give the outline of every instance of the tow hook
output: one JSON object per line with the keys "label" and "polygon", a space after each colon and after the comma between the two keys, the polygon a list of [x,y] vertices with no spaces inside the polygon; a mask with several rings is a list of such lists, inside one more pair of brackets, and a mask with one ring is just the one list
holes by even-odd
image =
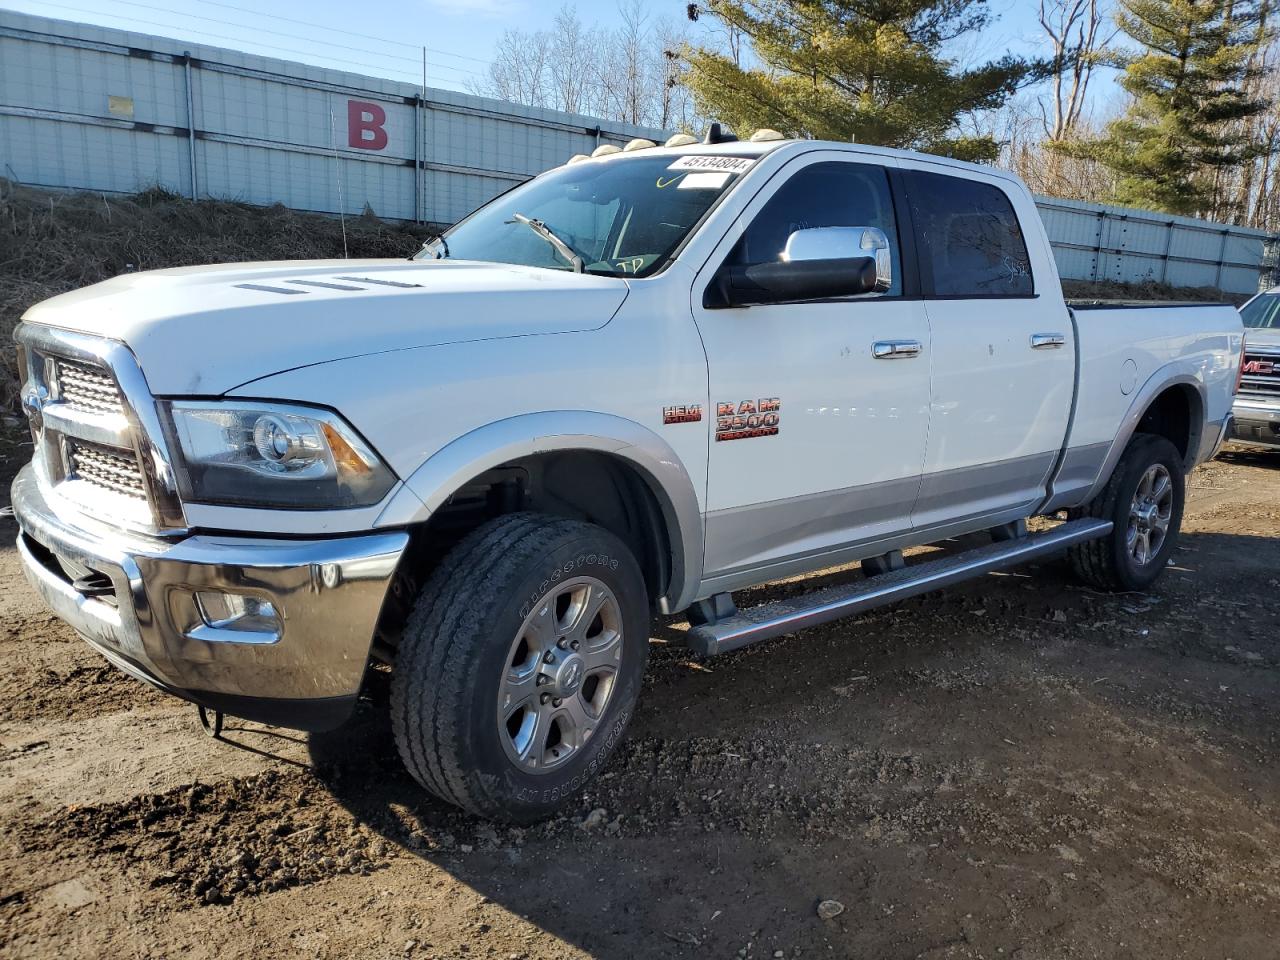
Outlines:
{"label": "tow hook", "polygon": [[224,722],[224,713],[220,710],[209,710],[200,704],[196,706],[199,724],[205,735],[213,739],[221,739]]}

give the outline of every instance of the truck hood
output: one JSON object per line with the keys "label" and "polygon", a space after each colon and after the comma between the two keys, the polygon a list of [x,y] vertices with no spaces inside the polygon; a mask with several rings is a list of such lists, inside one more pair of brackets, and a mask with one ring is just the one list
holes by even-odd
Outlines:
{"label": "truck hood", "polygon": [[1257,349],[1272,351],[1280,351],[1280,328],[1245,328],[1245,338],[1246,350]]}
{"label": "truck hood", "polygon": [[597,329],[610,321],[629,290],[623,279],[493,263],[380,259],[249,263],[180,268],[127,274],[47,300],[28,310],[23,320],[122,341],[133,350],[155,395],[215,395],[282,370],[368,354],[458,342]]}

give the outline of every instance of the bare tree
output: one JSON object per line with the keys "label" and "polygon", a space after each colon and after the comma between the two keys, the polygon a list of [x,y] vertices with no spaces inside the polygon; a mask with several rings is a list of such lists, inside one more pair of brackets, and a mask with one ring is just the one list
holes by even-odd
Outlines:
{"label": "bare tree", "polygon": [[1268,109],[1244,120],[1248,140],[1253,146],[1253,155],[1241,166],[1232,170],[1228,182],[1218,184],[1216,208],[1220,216],[1257,228],[1275,230],[1280,224],[1278,217],[1276,160],[1280,150],[1280,44],[1272,29],[1272,11],[1268,2],[1260,7],[1255,46],[1250,58],[1250,79],[1245,82],[1246,92],[1251,98],[1268,103]]}
{"label": "bare tree", "polygon": [[[1042,101],[1030,93],[1010,100],[1002,110],[985,118],[983,124],[974,132],[989,135],[1002,145],[997,164],[1016,173],[1035,194],[1105,203],[1113,199],[1115,184],[1112,173],[1090,160],[1064,155],[1048,146],[1043,125],[1044,114]],[[1086,112],[1077,118],[1073,128],[1076,136],[1088,136],[1098,132],[1099,125],[1090,120]]]}
{"label": "bare tree", "polygon": [[640,0],[626,0],[619,6],[619,25],[611,30],[586,28],[572,5],[562,6],[549,31],[510,30],[502,34],[485,77],[469,85],[472,93],[529,105],[563,110],[641,125],[689,129],[698,123],[690,94],[679,82],[680,66],[676,53],[688,41],[682,25],[671,19],[651,17]]}
{"label": "bare tree", "polygon": [[482,80],[469,82],[470,92],[507,101],[537,106],[549,106],[548,70],[551,57],[551,36],[541,32],[531,34],[516,30],[506,30],[499,39],[486,75]]}
{"label": "bare tree", "polygon": [[651,47],[647,16],[640,0],[631,0],[619,6],[620,26],[614,31],[601,63],[599,80],[604,99],[606,111],[610,117],[636,124],[646,122],[651,92]]}
{"label": "bare tree", "polygon": [[658,61],[658,74],[654,79],[657,90],[659,111],[654,123],[664,129],[693,130],[699,125],[691,94],[681,81],[681,65],[678,52],[688,43],[688,35],[679,22],[670,20],[659,20],[654,29],[654,38],[661,57]]}
{"label": "bare tree", "polygon": [[[736,66],[741,67],[749,40],[741,30],[730,24],[722,24],[718,19],[712,18],[713,27],[707,34],[703,45],[712,48],[720,47]],[[686,17],[689,22],[699,22],[703,11],[697,2],[686,3]]]}
{"label": "bare tree", "polygon": [[1097,0],[1039,0],[1039,21],[1052,47],[1049,107],[1041,105],[1042,123],[1046,137],[1052,142],[1059,142],[1070,138],[1086,107],[1088,87],[1095,68],[1106,54],[1108,45],[1115,36],[1116,28],[1104,29],[1107,13]]}
{"label": "bare tree", "polygon": [[547,68],[554,97],[548,106],[574,113],[588,113],[593,103],[593,85],[596,81],[596,69],[602,38],[597,31],[586,30],[573,7],[565,5],[557,13],[548,46],[550,53]]}

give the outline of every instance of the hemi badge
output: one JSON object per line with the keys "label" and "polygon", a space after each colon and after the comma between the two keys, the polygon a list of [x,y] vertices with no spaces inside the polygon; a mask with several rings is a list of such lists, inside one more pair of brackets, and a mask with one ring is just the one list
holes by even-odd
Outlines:
{"label": "hemi badge", "polygon": [[702,421],[702,404],[689,404],[685,405],[663,406],[663,423],[667,425],[683,423],[698,422]]}

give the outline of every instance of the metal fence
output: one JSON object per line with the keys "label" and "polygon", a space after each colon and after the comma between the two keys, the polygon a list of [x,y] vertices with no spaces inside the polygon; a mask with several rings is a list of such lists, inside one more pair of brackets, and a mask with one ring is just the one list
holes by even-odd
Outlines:
{"label": "metal fence", "polygon": [[[155,184],[194,197],[228,198],[327,213],[359,213],[367,207],[383,218],[452,223],[493,196],[600,143],[622,144],[635,137],[664,138],[660,131],[162,38],[0,10],[0,175],[31,185],[129,193]],[[1169,215],[1049,198],[1037,199],[1063,278],[1215,287],[1233,294],[1257,290],[1268,236],[1265,232]]]}
{"label": "metal fence", "polygon": [[1165,283],[1181,287],[1210,287],[1232,293],[1251,293],[1258,290],[1270,235],[1264,231],[1139,210],[1037,196],[1036,203],[1049,236],[1063,279],[1139,283],[1146,282]]}
{"label": "metal fence", "polygon": [[662,131],[586,117],[129,32],[0,10],[0,174],[28,185],[129,193],[154,184],[194,197],[230,198],[328,213],[360,213],[367,206],[384,218],[448,223],[456,221],[494,195],[601,143],[623,144],[636,137],[660,138]]}
{"label": "metal fence", "polygon": [[1259,282],[1259,289],[1266,290],[1280,285],[1280,236],[1272,235],[1265,242]]}

